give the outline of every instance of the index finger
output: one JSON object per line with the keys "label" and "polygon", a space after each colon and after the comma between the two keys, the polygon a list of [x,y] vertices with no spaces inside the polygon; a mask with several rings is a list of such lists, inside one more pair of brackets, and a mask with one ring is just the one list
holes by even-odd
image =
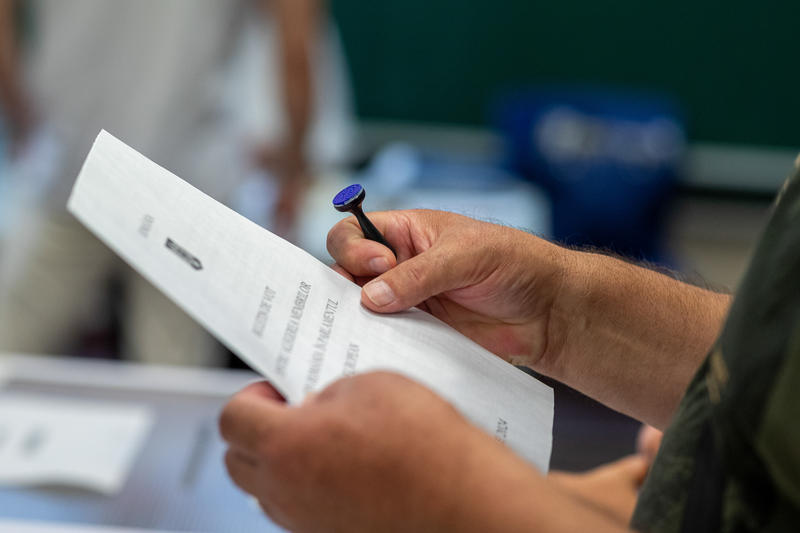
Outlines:
{"label": "index finger", "polygon": [[386,247],[374,241],[366,239],[355,217],[351,216],[340,221],[329,231],[327,239],[327,249],[336,262],[352,275],[361,277],[379,275],[393,267],[400,261],[412,256],[408,228],[409,224],[406,216],[401,212],[372,212],[367,215],[375,226],[393,246],[397,252],[397,257]]}
{"label": "index finger", "polygon": [[250,385],[232,397],[223,410],[220,416],[219,427],[221,435],[226,442],[246,451],[257,452],[263,442],[271,437],[279,429],[288,413],[288,408],[278,391],[266,382],[261,382]]}

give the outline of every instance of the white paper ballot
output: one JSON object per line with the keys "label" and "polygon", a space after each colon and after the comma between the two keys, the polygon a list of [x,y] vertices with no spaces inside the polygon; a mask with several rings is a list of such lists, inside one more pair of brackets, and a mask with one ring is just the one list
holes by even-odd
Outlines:
{"label": "white paper ballot", "polygon": [[548,468],[552,439],[553,400],[552,389],[503,361],[432,316],[418,309],[396,314],[379,316],[360,305],[360,288],[302,250],[230,210],[151,161],[106,132],[100,132],[73,189],[67,208],[88,228],[246,362],[269,379],[292,404],[341,377],[377,369],[399,372],[425,385],[447,399],[471,421],[493,435],[544,471]]}
{"label": "white paper ballot", "polygon": [[153,422],[153,415],[146,407],[132,405],[92,402],[67,398],[6,393],[0,396],[0,485],[36,485],[47,484],[73,486],[108,494],[116,493],[122,488],[135,458]]}

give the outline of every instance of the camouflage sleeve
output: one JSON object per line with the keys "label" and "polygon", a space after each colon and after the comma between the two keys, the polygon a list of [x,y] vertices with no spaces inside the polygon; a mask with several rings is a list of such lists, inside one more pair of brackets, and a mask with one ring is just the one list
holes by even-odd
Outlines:
{"label": "camouflage sleeve", "polygon": [[775,383],[766,404],[761,427],[756,437],[756,448],[767,467],[778,490],[794,507],[800,509],[800,324],[794,330],[783,365],[777,375]]}

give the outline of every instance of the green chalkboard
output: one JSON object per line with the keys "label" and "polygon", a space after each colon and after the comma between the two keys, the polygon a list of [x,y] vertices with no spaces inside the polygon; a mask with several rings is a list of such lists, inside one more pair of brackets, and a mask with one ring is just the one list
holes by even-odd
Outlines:
{"label": "green chalkboard", "polygon": [[359,113],[364,118],[486,125],[490,101],[500,89],[543,83],[586,83],[662,90],[677,98],[686,108],[691,139],[763,145],[800,146],[800,0],[671,0],[333,0],[332,7],[341,29],[351,70]]}

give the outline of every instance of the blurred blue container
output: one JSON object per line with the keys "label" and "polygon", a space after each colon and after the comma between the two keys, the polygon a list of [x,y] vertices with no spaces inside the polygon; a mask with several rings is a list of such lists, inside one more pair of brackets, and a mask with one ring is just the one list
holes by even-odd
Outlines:
{"label": "blurred blue container", "polygon": [[663,245],[664,215],[677,180],[685,153],[686,137],[680,108],[671,100],[657,95],[623,91],[549,88],[506,95],[496,105],[495,122],[505,141],[507,165],[515,172],[542,186],[552,200],[552,234],[561,243],[602,247],[629,257],[662,262],[668,260]]}

